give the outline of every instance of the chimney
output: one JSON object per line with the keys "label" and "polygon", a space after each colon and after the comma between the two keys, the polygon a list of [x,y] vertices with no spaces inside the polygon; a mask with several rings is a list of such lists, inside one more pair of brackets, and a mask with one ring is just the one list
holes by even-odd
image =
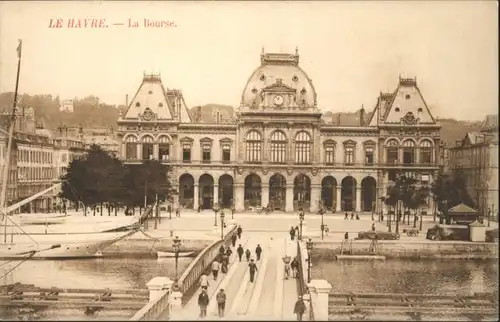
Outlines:
{"label": "chimney", "polygon": [[360,126],[364,126],[365,112],[364,106],[362,105],[360,112]]}
{"label": "chimney", "polygon": [[128,94],[126,94],[126,104],[125,105],[127,109],[128,107]]}

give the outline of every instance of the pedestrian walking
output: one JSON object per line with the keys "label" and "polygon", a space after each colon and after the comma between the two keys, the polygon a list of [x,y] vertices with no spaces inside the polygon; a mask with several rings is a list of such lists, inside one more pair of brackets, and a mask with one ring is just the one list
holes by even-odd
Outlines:
{"label": "pedestrian walking", "polygon": [[214,260],[213,264],[212,262],[212,271],[214,280],[216,280],[218,276],[218,273],[220,268],[220,264],[217,260]]}
{"label": "pedestrian walking", "polygon": [[217,294],[216,298],[218,306],[218,314],[219,318],[223,318],[224,316],[225,307],[226,301],[226,292],[225,294],[224,289],[221,288],[219,292]]}
{"label": "pedestrian walking", "polygon": [[290,264],[291,269],[291,273],[292,277],[296,278],[298,275],[297,273],[299,264],[297,259],[295,256]]}
{"label": "pedestrian walking", "polygon": [[371,228],[372,231],[375,232],[375,224],[373,221]]}
{"label": "pedestrian walking", "polygon": [[285,262],[284,266],[285,274],[285,279],[287,279],[288,280],[290,276],[291,272],[291,266],[290,262]]}
{"label": "pedestrian walking", "polygon": [[345,216],[344,220],[348,220],[348,214],[349,213],[345,212]]}
{"label": "pedestrian walking", "polygon": [[249,249],[248,248],[245,252],[245,257],[246,255],[247,262],[251,260],[250,259],[251,253]]}
{"label": "pedestrian walking", "polygon": [[250,280],[251,283],[255,282],[254,281],[255,273],[257,270],[257,266],[254,261],[253,258],[249,264]]}
{"label": "pedestrian walking", "polygon": [[344,239],[347,240],[349,239],[349,236],[347,231],[344,236]]}
{"label": "pedestrian walking", "polygon": [[325,225],[325,230],[324,231],[326,235],[327,236],[328,236],[329,230],[329,229],[328,225]]}
{"label": "pedestrian walking", "polygon": [[350,219],[353,220],[354,220],[354,213],[351,213],[351,215]]}
{"label": "pedestrian walking", "polygon": [[209,297],[206,290],[202,289],[201,293],[199,295],[198,300],[198,304],[200,308],[200,318],[202,318],[206,317],[207,311],[207,307],[209,303]]}
{"label": "pedestrian walking", "polygon": [[262,250],[261,246],[259,245],[261,244],[258,244],[255,251],[256,255],[256,260],[259,261],[261,256]]}
{"label": "pedestrian walking", "polygon": [[225,254],[225,249],[224,245],[221,245],[219,249],[219,254]]}
{"label": "pedestrian walking", "polygon": [[295,313],[297,317],[297,321],[302,321],[303,315],[304,314],[306,310],[306,306],[301,295],[299,297],[295,304],[294,309],[294,313]]}
{"label": "pedestrian walking", "polygon": [[290,228],[290,232],[289,230],[291,240],[293,241],[295,237],[295,230],[293,226]]}
{"label": "pedestrian walking", "polygon": [[223,254],[222,256],[221,254],[221,272],[224,274],[226,274],[228,270],[228,259],[227,255]]}
{"label": "pedestrian walking", "polygon": [[176,210],[176,217],[180,217],[180,210],[178,207]]}
{"label": "pedestrian walking", "polygon": [[200,277],[200,285],[202,289],[203,291],[203,289],[207,290],[209,285],[208,275],[204,274]]}
{"label": "pedestrian walking", "polygon": [[226,255],[228,260],[230,260],[231,254],[232,256],[232,251],[230,247],[229,246],[226,250]]}
{"label": "pedestrian walking", "polygon": [[237,235],[235,234],[233,234],[231,238],[232,245],[234,248],[236,243],[237,237]]}
{"label": "pedestrian walking", "polygon": [[244,250],[241,244],[240,243],[237,249],[237,253],[239,258],[239,261],[240,263],[244,252]]}
{"label": "pedestrian walking", "polygon": [[240,224],[237,229],[238,240],[239,239],[241,239],[242,232],[243,230]]}
{"label": "pedestrian walking", "polygon": [[360,218],[358,214],[356,214],[356,220],[360,220]]}

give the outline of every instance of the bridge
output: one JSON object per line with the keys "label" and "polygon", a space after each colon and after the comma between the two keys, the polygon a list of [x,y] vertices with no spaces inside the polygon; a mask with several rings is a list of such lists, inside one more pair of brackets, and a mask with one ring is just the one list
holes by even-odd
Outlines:
{"label": "bridge", "polygon": [[[448,318],[460,316],[473,320],[487,320],[498,315],[498,305],[497,296],[492,294],[476,294],[469,296],[452,296],[421,294],[369,293],[358,294],[333,292],[330,284],[324,280],[313,280],[307,284],[308,257],[305,242],[291,241],[287,232],[254,231],[243,233],[241,240],[237,240],[236,247],[239,243],[246,249],[250,249],[254,258],[255,248],[259,243],[263,250],[260,261],[256,261],[258,270],[253,284],[249,282],[249,270],[245,255],[240,263],[234,247],[226,275],[220,273],[216,280],[209,274],[210,284],[207,291],[210,299],[206,318],[211,320],[217,317],[216,293],[223,288],[227,296],[224,320],[295,320],[294,305],[299,295],[303,296],[307,309],[304,320],[344,320],[350,318],[384,320],[385,315],[401,319],[418,320],[443,316]],[[209,273],[211,264],[218,254],[221,245],[230,246],[232,235],[236,233],[236,225],[232,225],[222,240],[215,241],[198,255],[180,277],[177,288],[173,286],[173,281],[165,277],[156,277],[148,283],[150,294],[150,301],[130,319],[134,321],[143,320],[197,320],[199,315],[199,308],[197,302],[199,291],[199,279],[203,273]],[[284,256],[297,257],[300,266],[298,279],[284,279]]]}

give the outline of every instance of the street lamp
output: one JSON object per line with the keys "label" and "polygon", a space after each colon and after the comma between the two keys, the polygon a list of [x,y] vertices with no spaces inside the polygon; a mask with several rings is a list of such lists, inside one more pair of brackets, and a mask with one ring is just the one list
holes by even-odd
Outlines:
{"label": "street lamp", "polygon": [[220,208],[219,207],[217,203],[213,206],[214,216],[214,226],[217,226],[217,214]]}
{"label": "street lamp", "polygon": [[175,255],[175,282],[177,285],[178,277],[178,260],[181,242],[181,241],[178,236],[176,236],[173,241],[174,242],[173,247]]}
{"label": "street lamp", "polygon": [[325,228],[324,223],[324,215],[325,211],[324,206],[322,202],[323,201],[318,201],[320,209],[319,210],[321,217],[321,238],[323,241],[324,237],[324,232]]}
{"label": "street lamp", "polygon": [[306,243],[306,247],[308,255],[307,261],[308,263],[307,280],[309,284],[311,281],[311,252],[313,248],[313,243],[310,237]]}
{"label": "street lamp", "polygon": [[225,239],[224,238],[224,221],[225,215],[224,211],[222,211],[220,212],[221,228],[221,240]]}
{"label": "street lamp", "polygon": [[300,229],[299,234],[299,240],[302,240],[302,227],[304,219],[304,211],[300,211],[299,214]]}

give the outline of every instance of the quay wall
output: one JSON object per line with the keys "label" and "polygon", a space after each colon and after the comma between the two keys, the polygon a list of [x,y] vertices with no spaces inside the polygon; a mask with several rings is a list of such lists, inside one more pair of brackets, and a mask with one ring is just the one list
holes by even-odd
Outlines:
{"label": "quay wall", "polygon": [[[387,240],[378,241],[378,250],[375,254],[385,256],[386,258],[409,259],[492,259],[498,260],[499,247],[499,243],[473,242],[441,241],[418,242],[395,240],[388,241]],[[312,251],[312,258],[318,258],[333,259],[335,256],[340,254],[341,246],[342,241],[323,241],[319,240],[314,242],[314,247]],[[353,240],[352,245],[353,253],[357,255],[369,255],[370,241],[364,240]]]}

